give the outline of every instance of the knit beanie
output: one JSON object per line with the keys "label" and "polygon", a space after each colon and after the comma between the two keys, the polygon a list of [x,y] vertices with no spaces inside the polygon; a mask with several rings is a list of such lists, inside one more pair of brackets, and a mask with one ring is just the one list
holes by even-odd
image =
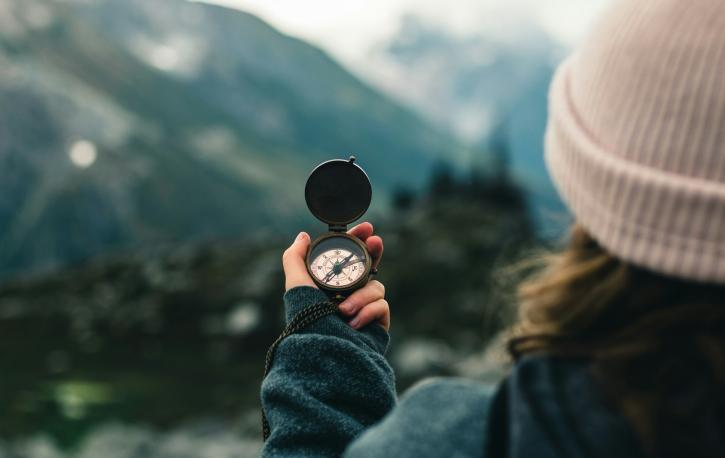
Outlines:
{"label": "knit beanie", "polygon": [[579,224],[610,253],[628,262],[663,274],[696,281],[725,283],[725,0],[615,0],[579,48],[558,68],[550,89],[549,116],[546,138],[546,162],[555,185]]}

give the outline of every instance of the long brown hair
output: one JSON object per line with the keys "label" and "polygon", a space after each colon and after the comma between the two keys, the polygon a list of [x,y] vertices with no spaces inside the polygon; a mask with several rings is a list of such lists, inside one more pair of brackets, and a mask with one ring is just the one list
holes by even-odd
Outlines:
{"label": "long brown hair", "polygon": [[508,343],[513,359],[532,353],[566,356],[584,356],[590,359],[592,372],[606,394],[619,408],[635,430],[647,456],[709,457],[722,456],[725,450],[725,285],[702,284],[663,276],[634,266],[609,254],[579,226],[573,226],[568,247],[564,251],[547,257],[544,269],[519,287],[520,315],[514,338]]}

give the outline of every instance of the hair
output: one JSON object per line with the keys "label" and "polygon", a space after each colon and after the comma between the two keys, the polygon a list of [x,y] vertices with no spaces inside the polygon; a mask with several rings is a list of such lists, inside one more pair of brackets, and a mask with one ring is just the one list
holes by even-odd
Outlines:
{"label": "hair", "polygon": [[673,278],[639,268],[608,253],[579,225],[572,228],[568,247],[559,253],[546,256],[543,269],[519,287],[519,320],[509,344],[509,351],[515,360],[527,354],[541,353],[554,356],[580,356],[591,361],[591,370],[606,396],[618,406],[633,428],[647,456],[710,457],[720,456],[725,448],[725,310],[725,285],[707,284]]}

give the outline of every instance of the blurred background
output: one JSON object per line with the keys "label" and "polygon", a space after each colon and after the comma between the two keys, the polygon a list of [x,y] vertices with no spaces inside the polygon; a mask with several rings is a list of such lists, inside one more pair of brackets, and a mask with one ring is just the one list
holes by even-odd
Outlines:
{"label": "blurred background", "polygon": [[255,457],[260,447],[258,391],[266,348],[282,328],[280,255],[300,229],[317,236],[327,228],[309,215],[302,194],[307,174],[320,161],[355,154],[373,182],[373,205],[364,219],[373,222],[387,244],[380,275],[393,310],[392,342],[388,355],[397,372],[400,391],[427,375],[460,375],[495,381],[501,374],[500,332],[514,315],[511,293],[517,277],[507,266],[561,236],[569,219],[546,174],[542,154],[547,88],[554,68],[586,30],[605,0],[458,0],[454,2],[418,0],[232,0],[201,2],[178,0],[0,0],[0,458],[131,457]]}

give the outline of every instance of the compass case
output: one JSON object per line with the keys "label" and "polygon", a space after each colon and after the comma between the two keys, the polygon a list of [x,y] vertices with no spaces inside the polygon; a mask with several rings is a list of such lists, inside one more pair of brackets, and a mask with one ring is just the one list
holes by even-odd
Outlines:
{"label": "compass case", "polygon": [[372,189],[370,181],[364,170],[356,164],[354,156],[348,160],[336,159],[324,162],[319,165],[313,170],[308,178],[305,188],[305,198],[308,208],[315,217],[329,225],[331,229],[344,230],[346,226],[360,218],[367,210],[370,204],[372,196]]}

